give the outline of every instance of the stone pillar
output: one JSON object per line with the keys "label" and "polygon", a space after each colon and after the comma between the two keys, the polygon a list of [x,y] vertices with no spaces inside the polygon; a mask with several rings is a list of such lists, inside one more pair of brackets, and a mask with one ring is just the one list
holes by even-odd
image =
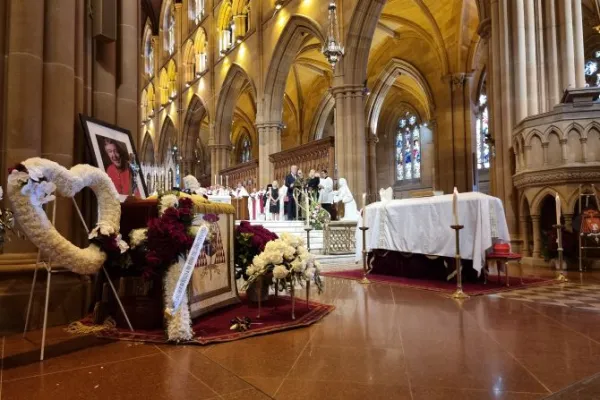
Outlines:
{"label": "stone pillar", "polygon": [[471,112],[468,96],[471,77],[465,73],[458,73],[445,77],[449,84],[451,104],[451,119],[452,123],[451,132],[451,144],[453,151],[454,169],[453,184],[441,182],[441,188],[447,193],[451,192],[454,185],[461,192],[473,191],[473,170],[471,167],[472,154],[471,147],[466,144],[470,142],[470,138],[466,136],[470,127],[466,125],[467,117]]}
{"label": "stone pillar", "polygon": [[575,64],[576,86],[579,88],[585,87],[586,84],[584,71],[585,67],[584,44],[583,28],[582,1],[578,0],[574,2],[573,14],[574,34],[575,60]]}
{"label": "stone pillar", "polygon": [[536,0],[537,2],[535,11],[536,11],[537,30],[536,35],[536,43],[539,54],[539,62],[537,67],[537,71],[539,84],[539,112],[545,112],[549,111],[548,98],[548,73],[546,61],[546,39],[544,36],[544,0]]}
{"label": "stone pillar", "polygon": [[520,228],[521,238],[523,242],[521,249],[521,253],[523,257],[529,257],[530,255],[529,243],[529,239],[528,220],[526,216],[521,216],[520,219]]}
{"label": "stone pillar", "polygon": [[547,19],[546,23],[548,27],[547,29],[548,47],[548,68],[549,72],[548,80],[549,92],[548,96],[549,104],[549,110],[560,102],[562,90],[561,85],[558,50],[557,33],[557,20],[555,0],[544,0],[544,4],[546,8]]}
{"label": "stone pillar", "polygon": [[[75,138],[75,25],[76,12],[75,0],[46,0],[45,15],[45,21],[43,83],[43,96],[42,157],[55,161],[61,165],[68,168],[73,165],[74,144]],[[73,206],[70,200],[58,198],[57,209],[56,228],[64,236],[70,238],[71,234],[72,222],[80,223],[79,219],[72,221],[73,213]]]}
{"label": "stone pillar", "polygon": [[525,16],[524,0],[515,0],[516,22],[516,39],[517,47],[514,55],[515,57],[514,63],[515,67],[516,107],[516,121],[517,125],[523,119],[528,116],[528,73],[527,42],[528,36],[526,35]]}
{"label": "stone pillar", "polygon": [[139,70],[138,66],[139,54],[137,27],[139,22],[138,13],[138,8],[139,2],[123,1],[118,2],[120,18],[118,28],[118,35],[120,43],[119,52],[119,80],[117,89],[116,120],[117,125],[130,131],[135,144],[137,144],[139,139],[139,134],[138,79]]}
{"label": "stone pillar", "polygon": [[569,232],[573,232],[573,214],[563,214],[565,229]]}
{"label": "stone pillar", "polygon": [[545,142],[543,144],[542,142],[543,158],[543,165],[546,166],[548,165],[548,151],[549,143]]}
{"label": "stone pillar", "polygon": [[[490,113],[491,131],[496,143],[496,150],[498,155],[503,154],[504,142],[502,139],[503,131],[503,126],[506,122],[503,117],[502,96],[503,96],[502,89],[501,59],[501,47],[499,5],[498,0],[492,0],[491,5],[491,26],[489,67],[491,70],[491,80],[487,81],[490,83],[488,100],[490,103]],[[490,175],[491,193],[499,198],[504,199],[504,170],[501,156],[498,156],[491,165]]]}
{"label": "stone pillar", "polygon": [[563,89],[568,88],[575,88],[577,85],[576,81],[575,58],[574,40],[573,19],[573,0],[562,0],[562,10],[563,12],[561,16],[562,21],[561,31],[562,53],[561,62],[564,67],[563,72]]}
{"label": "stone pillar", "polygon": [[538,70],[537,55],[536,30],[535,5],[535,0],[526,0],[527,41],[526,45],[527,51],[527,60],[526,64],[527,78],[527,82],[528,116],[539,114]]}
{"label": "stone pillar", "polygon": [[258,176],[259,186],[262,187],[273,181],[275,177],[274,167],[270,160],[270,155],[281,151],[281,134],[284,126],[279,122],[271,122],[269,123],[262,123],[257,125],[259,144],[259,154],[258,161],[259,165]]}
{"label": "stone pillar", "polygon": [[[116,66],[117,46],[117,42],[104,42],[99,40],[95,40],[95,51],[93,63],[93,77],[92,90],[93,116],[98,119],[110,123],[116,123]],[[135,72],[137,76],[138,71],[136,68]]]}
{"label": "stone pillar", "polygon": [[587,155],[587,138],[582,138],[581,137],[580,142],[582,146],[582,162],[585,163],[586,163],[588,158]]}
{"label": "stone pillar", "polygon": [[541,258],[541,245],[542,247],[541,238],[541,232],[540,215],[532,215],[531,217],[533,228],[533,239],[534,245],[532,255],[533,258]]}
{"label": "stone pillar", "polygon": [[368,149],[369,155],[368,159],[369,167],[369,181],[367,186],[368,190],[369,202],[377,201],[377,168],[376,159],[377,143],[380,141],[376,135],[370,135],[368,141]]}
{"label": "stone pillar", "polygon": [[337,178],[345,178],[356,200],[361,197],[362,193],[367,192],[367,142],[365,126],[364,85],[341,85],[333,88],[332,93],[335,99],[335,162],[337,166]]}
{"label": "stone pillar", "polygon": [[[26,159],[41,155],[42,143],[43,68],[44,36],[44,0],[23,0],[19,1],[10,1],[7,6],[8,13],[6,31],[6,68],[4,101],[5,117],[2,133],[3,142],[0,149],[3,171]],[[5,244],[4,253],[12,253],[29,251],[34,252],[34,247],[18,240],[14,240]]]}
{"label": "stone pillar", "polygon": [[561,156],[562,162],[566,164],[568,156],[567,151],[568,142],[567,139],[560,139],[561,152]]}
{"label": "stone pillar", "polygon": [[[211,152],[211,183],[214,184],[214,176],[216,175],[220,176],[220,171],[228,167],[229,167],[229,155],[231,150],[231,146],[225,145],[213,144],[215,145],[208,145]],[[217,182],[217,184],[220,184],[220,178]]]}

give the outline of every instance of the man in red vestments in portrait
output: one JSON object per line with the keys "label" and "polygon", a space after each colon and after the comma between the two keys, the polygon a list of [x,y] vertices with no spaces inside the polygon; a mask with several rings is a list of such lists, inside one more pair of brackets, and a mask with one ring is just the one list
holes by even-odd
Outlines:
{"label": "man in red vestments in portrait", "polygon": [[139,188],[138,190],[137,186],[133,194],[130,189],[134,187],[133,176],[129,163],[129,157],[126,150],[115,141],[111,139],[104,139],[104,150],[111,163],[106,169],[106,172],[113,182],[117,190],[120,195],[133,195],[140,198]]}

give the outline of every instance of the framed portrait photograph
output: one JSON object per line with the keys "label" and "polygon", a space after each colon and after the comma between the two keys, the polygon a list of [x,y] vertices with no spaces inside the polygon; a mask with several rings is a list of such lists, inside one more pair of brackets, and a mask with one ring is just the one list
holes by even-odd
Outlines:
{"label": "framed portrait photograph", "polygon": [[122,202],[130,196],[145,199],[148,195],[146,185],[137,154],[130,131],[80,114],[80,118],[95,165],[106,172],[114,183]]}

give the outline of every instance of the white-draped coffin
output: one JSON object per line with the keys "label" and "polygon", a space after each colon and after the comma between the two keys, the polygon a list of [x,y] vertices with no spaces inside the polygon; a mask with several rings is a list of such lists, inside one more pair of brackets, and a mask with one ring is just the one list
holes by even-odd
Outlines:
{"label": "white-draped coffin", "polygon": [[[368,251],[375,249],[449,257],[455,257],[455,238],[454,231],[450,226],[454,224],[452,208],[452,195],[424,198],[387,201],[374,203],[366,207],[366,225],[369,229],[366,235],[366,246]],[[494,237],[509,243],[510,237],[503,206],[500,199],[479,193],[470,192],[458,194],[458,221],[464,227],[460,232],[460,252],[463,259],[473,260],[473,268],[480,273],[484,263],[486,251],[491,248]],[[356,233],[357,252],[356,259],[360,260],[362,249],[362,232],[357,228]],[[358,227],[362,226],[362,217],[358,223]]]}

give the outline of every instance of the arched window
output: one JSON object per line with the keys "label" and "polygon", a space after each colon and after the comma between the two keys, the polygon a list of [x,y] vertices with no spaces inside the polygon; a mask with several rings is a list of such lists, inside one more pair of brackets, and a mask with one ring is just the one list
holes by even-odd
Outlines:
{"label": "arched window", "polygon": [[488,170],[490,167],[490,148],[488,138],[489,140],[489,113],[485,77],[481,85],[477,106],[476,117],[476,135],[477,157],[477,166],[478,170]]}
{"label": "arched window", "polygon": [[232,31],[234,36],[237,43],[241,43],[247,33],[250,29],[250,0],[233,0],[232,7],[232,11],[234,23],[234,26]]}
{"label": "arched window", "polygon": [[201,28],[197,32],[194,41],[195,63],[194,68],[196,77],[199,77],[202,73],[206,71],[208,67],[207,52],[207,43],[205,30]]}
{"label": "arched window", "polygon": [[250,161],[252,157],[252,145],[249,137],[247,133],[245,133],[240,142],[240,153],[239,162],[241,163],[245,163]]}
{"label": "arched window", "polygon": [[398,182],[409,182],[419,180],[421,175],[421,158],[420,131],[418,118],[413,114],[408,112],[399,120],[398,129],[396,137],[396,178]]}
{"label": "arched window", "polygon": [[149,79],[154,75],[154,50],[152,42],[152,38],[151,29],[147,28],[144,44],[144,59],[145,73]]}
{"label": "arched window", "polygon": [[218,25],[219,29],[219,50],[221,54],[223,54],[230,50],[233,46],[233,37],[235,30],[235,24],[233,18],[231,2],[229,1],[224,1],[221,6],[219,14],[219,21]]}
{"label": "arched window", "polygon": [[154,105],[156,100],[154,86],[150,84],[147,89],[147,109],[146,114],[147,118],[152,118],[154,115]]}
{"label": "arched window", "polygon": [[600,70],[599,72],[600,64],[600,50],[595,50],[593,56],[593,58],[587,61],[585,65],[585,71],[586,87],[596,87],[600,86]]}
{"label": "arched window", "polygon": [[172,5],[167,5],[165,12],[164,23],[163,28],[164,42],[165,50],[169,56],[173,55],[175,51],[175,20],[174,11]]}
{"label": "arched window", "polygon": [[205,0],[190,0],[189,13],[189,18],[197,24],[198,24],[203,17],[204,16],[205,4]]}

